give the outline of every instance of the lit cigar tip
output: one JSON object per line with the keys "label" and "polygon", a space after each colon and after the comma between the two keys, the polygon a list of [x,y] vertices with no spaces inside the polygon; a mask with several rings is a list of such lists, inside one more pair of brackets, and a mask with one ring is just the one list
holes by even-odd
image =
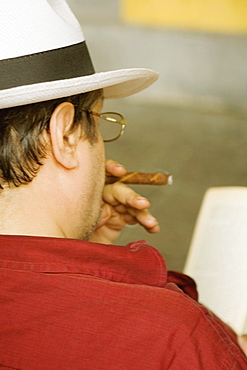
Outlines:
{"label": "lit cigar tip", "polygon": [[173,179],[172,175],[169,175],[167,182],[168,185],[172,185],[173,183]]}

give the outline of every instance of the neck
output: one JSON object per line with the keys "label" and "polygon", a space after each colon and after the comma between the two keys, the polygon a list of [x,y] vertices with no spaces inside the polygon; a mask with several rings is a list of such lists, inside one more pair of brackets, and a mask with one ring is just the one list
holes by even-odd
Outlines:
{"label": "neck", "polygon": [[51,202],[46,202],[46,198],[44,194],[40,193],[37,195],[34,187],[30,184],[21,186],[17,188],[12,188],[5,186],[0,195],[0,211],[1,215],[0,224],[0,234],[19,235],[53,236],[61,237],[65,237],[65,236],[62,230],[52,217],[51,208]]}

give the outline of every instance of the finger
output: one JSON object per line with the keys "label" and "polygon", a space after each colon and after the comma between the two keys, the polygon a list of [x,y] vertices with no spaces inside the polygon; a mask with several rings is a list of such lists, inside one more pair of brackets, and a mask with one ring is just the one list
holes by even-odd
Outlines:
{"label": "finger", "polygon": [[136,218],[128,214],[129,215],[125,215],[125,220],[126,224],[127,224],[132,226],[138,224],[145,228],[147,232],[152,233],[158,233],[160,231],[160,227],[159,224],[157,224],[153,226],[140,224]]}
{"label": "finger", "polygon": [[158,232],[159,230],[158,222],[148,211],[144,211],[134,210],[130,208],[128,208],[122,205],[121,205],[114,207],[115,211],[116,211],[121,214],[124,215],[124,218],[127,224],[132,225],[139,223],[147,229],[152,230],[154,230],[150,232]]}
{"label": "finger", "polygon": [[113,207],[111,210],[111,216],[107,221],[105,224],[109,228],[113,230],[116,230],[121,231],[126,225],[125,217],[122,215],[114,211]]}
{"label": "finger", "polygon": [[127,214],[128,212],[126,206],[122,205],[118,205],[114,207],[115,211],[121,214]]}
{"label": "finger", "polygon": [[160,231],[160,227],[161,226],[157,225],[151,228],[146,228],[146,230],[150,233],[155,234],[153,233],[158,233]]}
{"label": "finger", "polygon": [[103,195],[103,199],[107,202],[112,205],[116,205],[121,204],[141,210],[148,208],[150,206],[150,202],[145,198],[136,193],[134,190],[122,183],[118,182],[111,185],[109,185],[105,186]]}
{"label": "finger", "polygon": [[134,225],[138,224],[138,220],[136,218],[129,214],[125,214],[127,215],[124,215],[124,217],[126,224],[130,225]]}
{"label": "finger", "polygon": [[159,232],[160,230],[159,224],[156,218],[152,216],[150,212],[147,210],[141,210],[143,211],[136,210],[132,208],[129,208],[127,209],[130,215],[136,219],[138,223],[142,225],[148,232],[153,233]]}
{"label": "finger", "polygon": [[151,232],[157,232],[159,231],[159,227],[157,228],[158,224],[157,220],[148,212],[149,213],[144,213],[141,211],[133,212],[133,210],[129,209],[124,206],[120,205],[121,206],[114,207],[114,210],[118,212],[119,214],[123,215],[126,223],[130,225],[133,225],[138,223],[145,227],[147,230],[151,230]]}
{"label": "finger", "polygon": [[106,174],[107,175],[111,175],[115,176],[120,177],[126,174],[127,171],[124,166],[113,160],[106,160],[105,168]]}
{"label": "finger", "polygon": [[113,228],[117,230],[121,230],[125,227],[126,223],[125,219],[125,215],[115,211],[115,208],[110,206],[110,205],[105,203],[102,207],[100,220],[99,221],[97,225],[97,229],[98,229],[104,225],[108,224],[108,227]]}

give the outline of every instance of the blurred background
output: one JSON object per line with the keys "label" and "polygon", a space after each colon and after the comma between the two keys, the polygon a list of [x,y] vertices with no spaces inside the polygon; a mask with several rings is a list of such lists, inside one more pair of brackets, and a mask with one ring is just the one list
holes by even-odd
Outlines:
{"label": "blurred background", "polygon": [[127,167],[128,171],[144,171],[148,172],[169,171],[173,176],[173,185],[160,187],[148,186],[132,186],[136,191],[145,196],[152,202],[151,211],[160,222],[161,230],[157,235],[149,234],[139,226],[128,227],[119,240],[117,244],[126,244],[131,241],[144,239],[157,248],[165,258],[169,269],[182,270],[184,265],[196,220],[204,194],[207,188],[215,186],[247,186],[247,5],[246,0],[67,0],[81,24],[97,72],[123,68],[144,67],[154,69],[160,73],[160,78],[154,85],[145,91],[129,98],[107,101],[104,106],[105,111],[115,111],[123,114],[129,123],[125,135],[120,140],[106,145],[107,158],[115,159]]}

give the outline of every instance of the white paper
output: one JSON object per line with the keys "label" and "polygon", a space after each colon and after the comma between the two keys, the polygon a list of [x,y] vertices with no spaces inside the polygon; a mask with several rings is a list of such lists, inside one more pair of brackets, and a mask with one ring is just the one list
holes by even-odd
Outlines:
{"label": "white paper", "polygon": [[194,278],[197,284],[199,295],[199,301],[210,309],[225,322],[229,324],[238,334],[247,334],[247,188],[243,187],[220,187],[218,188],[210,188],[205,195],[199,215],[185,267],[184,272]]}

